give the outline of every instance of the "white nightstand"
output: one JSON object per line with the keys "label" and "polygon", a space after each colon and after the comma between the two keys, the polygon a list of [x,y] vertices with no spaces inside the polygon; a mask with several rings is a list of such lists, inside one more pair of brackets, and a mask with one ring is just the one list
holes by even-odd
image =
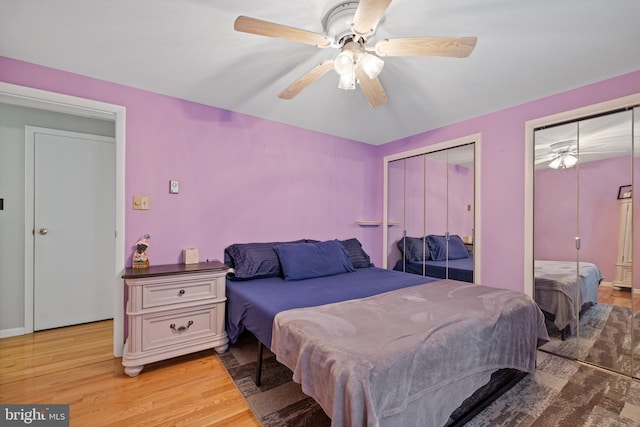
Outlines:
{"label": "white nightstand", "polygon": [[225,276],[228,268],[218,261],[204,263],[194,264],[159,265],[144,269],[127,269],[123,277],[129,292],[126,312],[128,319],[128,336],[122,361],[126,375],[137,376],[146,364],[206,349],[213,348],[220,354],[228,349],[228,339],[225,329]]}

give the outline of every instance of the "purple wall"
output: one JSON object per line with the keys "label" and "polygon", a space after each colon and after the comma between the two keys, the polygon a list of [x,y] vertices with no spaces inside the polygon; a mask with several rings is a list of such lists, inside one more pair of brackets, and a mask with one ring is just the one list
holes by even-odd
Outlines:
{"label": "purple wall", "polygon": [[[640,92],[640,70],[624,75],[471,119],[409,137],[378,147],[379,165],[384,156],[446,141],[478,133],[482,133],[482,145],[479,153],[481,161],[481,198],[480,203],[482,223],[482,255],[481,263],[483,284],[522,291],[524,287],[524,171],[525,125],[526,121]],[[379,193],[378,210],[381,217],[383,195]],[[379,170],[378,182],[382,183],[382,170]]]}
{"label": "purple wall", "polygon": [[[0,57],[0,81],[126,106],[126,241],[128,246],[126,266],[130,264],[135,242],[141,234],[152,233],[148,252],[153,265],[180,262],[182,248],[199,247],[201,259],[222,259],[224,247],[234,242],[284,240],[304,238],[324,239],[357,237],[372,256],[379,259],[381,252],[379,240],[375,238],[376,229],[356,225],[354,221],[372,219],[375,197],[380,190],[376,178],[379,166],[375,161],[375,148],[369,145],[202,105],[27,63]],[[131,202],[133,195],[149,195],[151,209],[147,211],[132,211]],[[180,193],[174,196],[167,191],[170,178],[180,180]]]}
{"label": "purple wall", "polygon": [[[151,196],[151,211],[126,210],[126,241],[132,244],[144,232],[153,232],[149,254],[154,264],[178,262],[183,247],[199,247],[202,258],[221,258],[223,248],[230,242],[298,238],[304,236],[318,239],[359,237],[377,265],[382,262],[382,233],[379,227],[358,227],[353,223],[358,219],[382,219],[382,159],[386,155],[478,133],[482,134],[481,160],[482,164],[481,212],[482,218],[482,281],[486,284],[518,290],[523,290],[524,224],[524,123],[528,120],[640,92],[640,71],[635,72],[468,120],[376,147],[97,80],[5,58],[0,58],[0,81],[123,105],[127,108],[126,196],[128,204],[134,194]],[[181,180],[181,194],[168,194],[169,179]]]}

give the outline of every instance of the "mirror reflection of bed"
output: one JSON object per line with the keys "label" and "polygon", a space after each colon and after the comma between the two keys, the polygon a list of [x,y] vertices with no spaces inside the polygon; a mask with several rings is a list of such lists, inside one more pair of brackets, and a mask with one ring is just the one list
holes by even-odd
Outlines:
{"label": "mirror reflection of bed", "polygon": [[625,110],[537,129],[535,134],[534,217],[534,298],[544,313],[551,341],[541,348],[553,353],[587,362],[628,375],[639,376],[640,350],[632,336],[632,245],[632,211],[631,184],[633,180],[633,110]]}
{"label": "mirror reflection of bed", "polygon": [[469,250],[470,241],[466,235],[464,239],[458,235],[449,235],[445,233],[441,235],[429,235],[422,237],[403,237],[397,241],[396,245],[402,256],[394,266],[394,270],[443,279],[449,279],[474,283],[474,259]]}

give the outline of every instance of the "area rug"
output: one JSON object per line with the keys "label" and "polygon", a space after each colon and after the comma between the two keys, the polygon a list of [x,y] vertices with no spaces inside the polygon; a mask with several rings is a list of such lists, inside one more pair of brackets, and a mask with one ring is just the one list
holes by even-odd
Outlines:
{"label": "area rug", "polygon": [[[629,378],[547,353],[539,351],[537,371],[528,375],[466,424],[471,427],[552,426],[557,427],[640,426],[640,383]],[[316,402],[302,392],[299,385],[291,381],[291,371],[276,361],[273,354],[265,349],[261,387],[255,385],[257,354],[257,341],[249,334],[244,334],[236,344],[231,345],[228,351],[218,357],[263,427],[285,426],[290,427],[321,427],[330,425],[330,420]]]}
{"label": "area rug", "polygon": [[[554,328],[552,324],[547,323],[551,340],[548,344],[542,347],[543,350],[570,358],[575,358],[628,375],[634,370],[634,374],[639,373],[640,361],[640,343],[637,336],[634,341],[631,336],[629,320],[631,315],[629,308],[604,304],[598,304],[591,307],[581,314],[579,328],[579,335],[574,334],[563,341],[560,337],[560,331]],[[635,316],[635,330],[640,332],[640,316]],[[635,360],[632,361],[632,353]]]}

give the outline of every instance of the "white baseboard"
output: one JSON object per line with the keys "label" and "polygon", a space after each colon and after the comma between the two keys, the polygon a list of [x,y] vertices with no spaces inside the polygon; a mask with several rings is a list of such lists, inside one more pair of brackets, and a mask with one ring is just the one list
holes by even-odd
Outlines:
{"label": "white baseboard", "polygon": [[5,338],[15,336],[24,335],[25,331],[24,327],[20,327],[22,328],[17,328],[0,330],[0,338]]}

